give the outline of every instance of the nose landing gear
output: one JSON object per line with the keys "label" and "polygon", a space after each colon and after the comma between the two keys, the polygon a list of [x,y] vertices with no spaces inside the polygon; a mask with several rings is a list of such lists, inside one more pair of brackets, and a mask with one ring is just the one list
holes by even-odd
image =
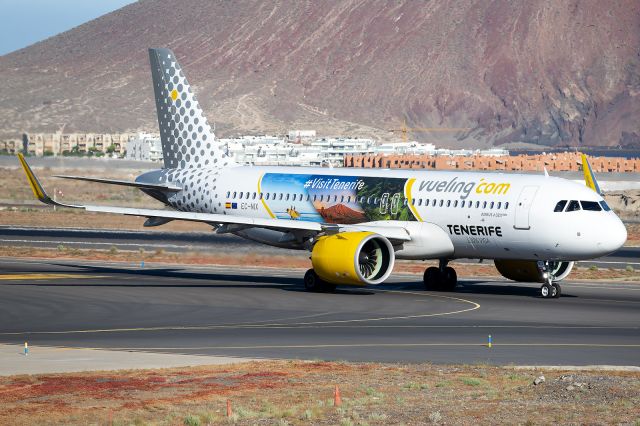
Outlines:
{"label": "nose landing gear", "polygon": [[554,276],[550,271],[549,262],[545,261],[546,262],[538,262],[538,267],[539,267],[541,276],[543,280],[543,285],[541,286],[540,293],[542,298],[559,298],[561,295],[561,287],[559,283],[553,282]]}
{"label": "nose landing gear", "polygon": [[439,267],[430,267],[426,269],[423,279],[425,288],[426,290],[449,291],[454,291],[457,284],[457,275],[454,269],[447,266],[448,260],[441,258]]}

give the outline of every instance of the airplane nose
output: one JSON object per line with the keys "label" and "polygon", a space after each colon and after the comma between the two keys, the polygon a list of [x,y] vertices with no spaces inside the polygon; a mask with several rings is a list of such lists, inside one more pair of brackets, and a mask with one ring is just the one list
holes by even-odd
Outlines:
{"label": "airplane nose", "polygon": [[602,231],[604,231],[602,237],[598,243],[603,252],[610,253],[615,252],[623,246],[627,239],[627,232],[626,228],[622,222],[618,217],[614,217],[607,226],[603,227]]}

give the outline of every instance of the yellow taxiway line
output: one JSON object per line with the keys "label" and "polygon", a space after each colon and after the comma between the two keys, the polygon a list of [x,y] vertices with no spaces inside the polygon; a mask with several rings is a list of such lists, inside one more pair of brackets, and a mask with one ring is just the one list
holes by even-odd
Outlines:
{"label": "yellow taxiway line", "polygon": [[67,274],[53,273],[29,273],[27,274],[0,274],[0,280],[12,281],[15,280],[39,280],[62,279],[77,279],[100,278],[104,277],[93,275]]}

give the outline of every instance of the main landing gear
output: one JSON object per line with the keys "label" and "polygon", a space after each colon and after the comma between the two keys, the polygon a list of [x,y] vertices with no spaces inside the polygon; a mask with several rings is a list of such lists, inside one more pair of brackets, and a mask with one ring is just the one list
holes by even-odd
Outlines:
{"label": "main landing gear", "polygon": [[439,267],[431,267],[427,268],[424,274],[424,285],[426,290],[449,291],[454,291],[457,284],[457,275],[454,269],[447,266],[448,260],[441,259]]}
{"label": "main landing gear", "polygon": [[538,262],[538,266],[543,280],[543,285],[541,286],[540,293],[542,298],[559,298],[561,295],[561,287],[559,283],[553,282],[554,276],[550,271],[549,262],[544,262]]}
{"label": "main landing gear", "polygon": [[336,284],[329,283],[323,280],[317,275],[313,269],[309,269],[304,276],[304,283],[305,287],[308,291],[317,292],[333,292],[336,288]]}

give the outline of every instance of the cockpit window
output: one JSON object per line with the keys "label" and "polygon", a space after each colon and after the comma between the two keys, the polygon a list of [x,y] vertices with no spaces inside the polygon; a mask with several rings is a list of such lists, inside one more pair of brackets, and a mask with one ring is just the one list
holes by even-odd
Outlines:
{"label": "cockpit window", "polygon": [[604,201],[600,201],[600,203],[599,203],[604,211],[610,211],[611,209],[605,201],[603,200]]}
{"label": "cockpit window", "polygon": [[566,210],[568,212],[581,210],[579,202],[575,200],[570,200],[568,206]]}
{"label": "cockpit window", "polygon": [[602,209],[598,202],[592,201],[581,201],[582,209],[588,211],[601,211]]}
{"label": "cockpit window", "polygon": [[560,200],[556,205],[554,209],[554,212],[562,212],[567,203],[567,200]]}

